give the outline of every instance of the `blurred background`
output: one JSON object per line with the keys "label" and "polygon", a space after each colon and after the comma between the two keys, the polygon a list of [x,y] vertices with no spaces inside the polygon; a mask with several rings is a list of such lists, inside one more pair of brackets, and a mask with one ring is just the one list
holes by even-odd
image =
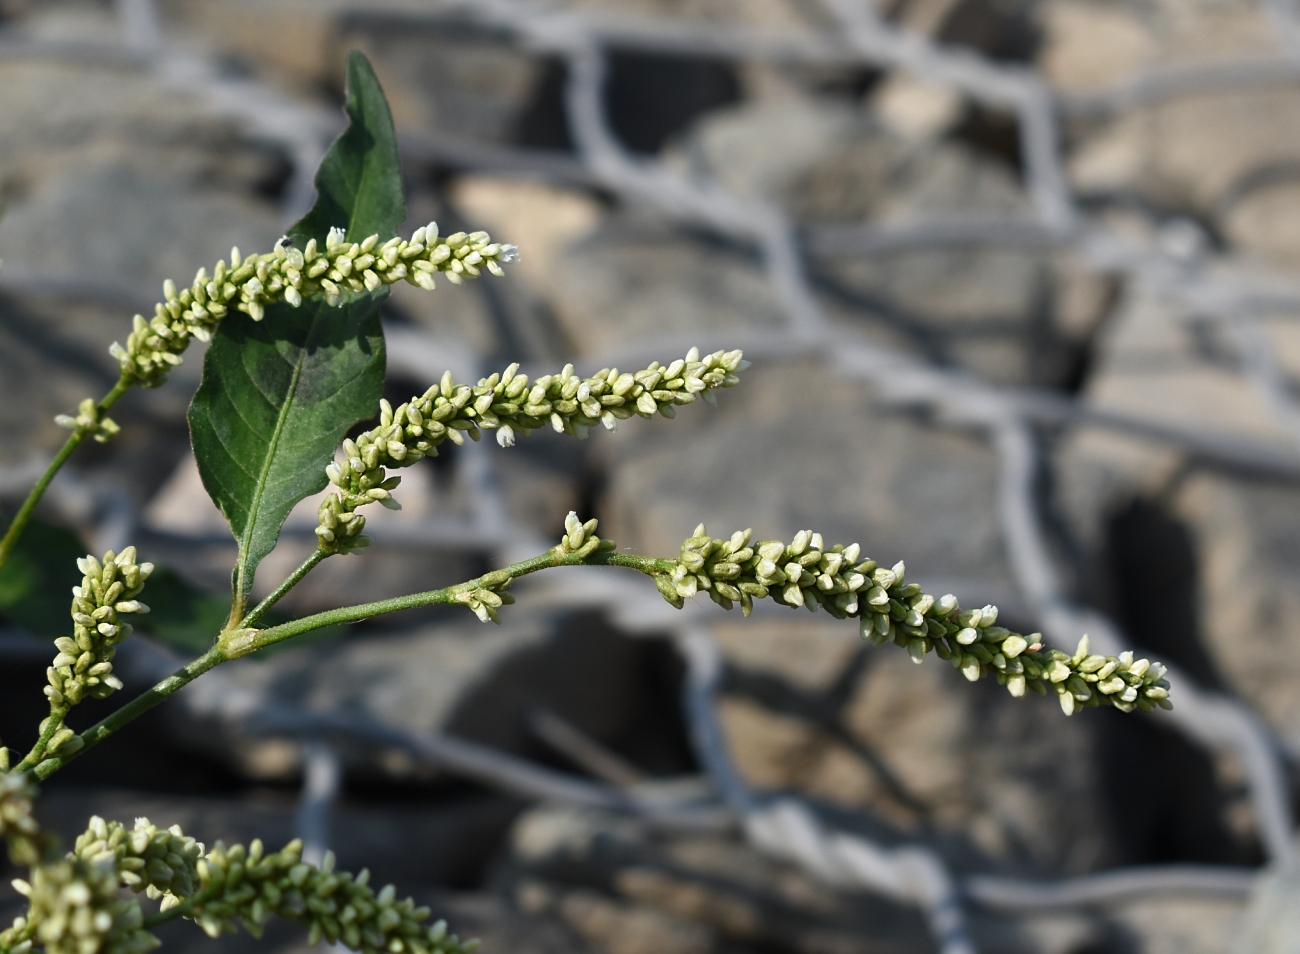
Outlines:
{"label": "blurred background", "polygon": [[[487,0],[474,2],[303,0],[0,0],[0,496],[10,513],[64,437],[52,419],[116,379],[106,347],[175,280],[239,248],[264,251],[311,204],[314,166],[340,128],[345,54],[366,51],[387,91],[400,137],[411,228],[483,229],[523,250],[507,277],[425,292],[398,286],[384,308],[394,404],[451,371],[465,381],[520,360],[529,374],[670,361],[690,348],[744,348],[755,365],[718,403],[577,442],[540,431],[507,452],[485,440],[403,471],[403,512],[370,516],[372,549],[320,566],[283,606],[295,614],[450,584],[552,545],[572,508],[632,551],[670,557],[701,519],[716,536],[750,526],[761,539],[814,529],[969,605],[999,604],[1002,623],[1070,650],[1085,631],[1099,651],[1130,649],[1172,665],[1176,712],[1142,717],[1092,709],[1067,720],[1052,699],[1013,700],[990,680],[970,686],[947,665],[863,645],[852,623],[767,608],[745,621],[708,603],[675,614],[643,580],[586,570],[529,581],[495,628],[462,611],[401,613],[217,670],[50,780],[42,817],[71,837],[90,814],[178,823],[202,841],[305,838],[308,851],[413,893],[494,954],[901,954],[1294,951],[1300,948],[1293,795],[1300,763],[1300,14],[1290,0]],[[156,610],[120,652],[118,669],[135,693],[202,649],[225,617],[233,542],[198,481],[183,417],[203,365],[197,341],[165,387],[118,404],[119,439],[81,449],[48,494],[23,568],[0,577],[0,736],[25,750],[44,711],[40,688],[80,553],[134,544],[162,569],[142,595]],[[165,931],[175,950],[288,951],[306,943],[293,927],[210,942],[186,924]],[[315,502],[305,501],[257,578],[265,593],[312,548]],[[78,727],[108,709],[84,704]]]}

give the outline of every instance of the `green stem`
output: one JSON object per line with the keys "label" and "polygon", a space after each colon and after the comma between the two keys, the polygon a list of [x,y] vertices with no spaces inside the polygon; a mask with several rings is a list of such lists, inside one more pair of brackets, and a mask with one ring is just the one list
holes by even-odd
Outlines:
{"label": "green stem", "polygon": [[[67,460],[88,435],[89,431],[75,431],[65,442],[63,446],[29,493],[15,517],[0,540],[0,567],[4,564],[27,524],[32,513],[55,476]],[[106,413],[132,385],[122,377],[118,382],[98,404],[100,414]]]}
{"label": "green stem", "polygon": [[184,899],[179,903],[164,911],[160,911],[144,919],[143,926],[147,931],[177,918],[189,916],[196,906],[220,894],[221,890],[220,886],[214,886]]}
{"label": "green stem", "polygon": [[144,919],[142,927],[146,930],[151,930],[160,925],[180,917],[186,916],[194,906],[189,903],[190,898],[164,911],[161,911]]}
{"label": "green stem", "polygon": [[29,752],[18,765],[12,771],[19,772],[28,770],[38,763],[43,755],[50,740],[63,727],[68,709],[52,710],[44,728],[37,741]]}
{"label": "green stem", "polygon": [[[30,769],[37,778],[43,780],[69,762],[146,712],[199,676],[220,664],[298,635],[335,624],[355,622],[374,616],[427,605],[460,603],[466,593],[483,586],[481,578],[451,587],[323,612],[264,630],[229,630],[222,633],[217,643],[202,656],[182,668],[81,734],[82,745],[77,751],[47,759]],[[596,552],[584,557],[553,550],[487,575],[492,576],[504,572],[512,579],[552,567],[591,565],[617,566],[634,569],[649,575],[671,572],[676,561],[607,552]]]}
{"label": "green stem", "polygon": [[318,564],[330,554],[318,547],[306,561],[305,561],[270,594],[263,600],[238,623],[236,628],[243,629],[253,626],[268,610],[295,586]]}
{"label": "green stem", "polygon": [[[223,644],[228,657],[236,658],[281,641],[332,625],[356,622],[375,616],[423,606],[461,603],[465,594],[482,585],[479,579],[450,587],[326,611],[262,630],[248,630],[223,634]],[[649,575],[672,571],[675,561],[606,552],[592,553],[585,558],[553,550],[486,575],[490,576],[503,572],[513,579],[545,569],[562,566],[605,565],[632,568]]]}
{"label": "green stem", "polygon": [[[14,943],[7,947],[0,948],[0,952],[6,954],[23,942],[32,939],[35,935],[38,924],[31,922],[30,917],[28,922],[21,932],[18,933],[13,939]],[[23,916],[29,918],[30,910],[30,905],[27,911],[24,911]]]}
{"label": "green stem", "polygon": [[66,764],[155,706],[199,676],[227,660],[226,656],[219,646],[214,646],[201,656],[157,684],[80,735],[83,744],[77,751],[61,756],[55,756],[39,763],[31,770],[37,779],[45,779]]}

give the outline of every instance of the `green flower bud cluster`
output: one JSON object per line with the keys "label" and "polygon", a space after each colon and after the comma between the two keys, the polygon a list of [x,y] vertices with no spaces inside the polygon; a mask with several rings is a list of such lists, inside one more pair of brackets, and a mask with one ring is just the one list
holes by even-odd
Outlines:
{"label": "green flower bud cluster", "polygon": [[27,916],[16,919],[13,926],[0,934],[0,949],[10,954],[28,954],[34,945],[42,946],[46,954],[143,954],[159,945],[158,940],[143,928],[143,917],[138,900],[120,896],[117,870],[111,861],[95,864],[71,858],[32,868],[31,881],[14,880],[14,887],[30,901]]}
{"label": "green flower bud cluster", "polygon": [[125,348],[116,341],[110,349],[127,381],[152,388],[162,383],[170,369],[182,363],[180,356],[193,336],[206,341],[232,306],[260,321],[268,304],[283,300],[296,307],[305,299],[322,293],[333,306],[350,293],[372,291],[401,280],[432,291],[435,273],[442,272],[454,283],[479,276],[483,267],[497,275],[503,274],[501,266],[518,260],[516,246],[492,243],[486,232],[462,233],[439,237],[436,223],[430,223],[406,240],[396,236],[381,244],[375,234],[358,243],[347,242],[341,229],[331,228],[322,249],[313,238],[300,250],[293,247],[287,237],[280,240],[272,252],[242,257],[237,247],[231,250],[230,263],[218,262],[211,276],[202,267],[189,287],[180,291],[170,279],[164,283],[164,302],[157,305],[152,320],[137,314]]}
{"label": "green flower bud cluster", "polygon": [[570,511],[565,520],[565,534],[554,550],[564,556],[572,555],[581,558],[585,558],[595,552],[612,550],[617,546],[613,540],[600,538],[596,533],[598,521],[595,517],[583,523],[574,511]]}
{"label": "green flower bud cluster", "polygon": [[[514,597],[506,590],[513,578],[507,570],[497,570],[455,588],[453,595],[456,601],[467,606],[484,622],[499,622],[497,610],[502,606],[514,603]],[[613,550],[616,545],[614,541],[600,538],[596,533],[598,522],[594,517],[583,524],[574,512],[570,511],[565,520],[565,534],[552,552],[562,557],[575,556],[582,560],[596,552]]]}
{"label": "green flower bud cluster", "polygon": [[96,401],[91,398],[86,398],[79,404],[77,416],[62,414],[56,416],[55,421],[58,425],[69,429],[81,436],[90,435],[99,443],[105,443],[120,431],[120,427],[109,417],[102,415]]}
{"label": "green flower bud cluster", "polygon": [[[136,564],[136,549],[132,546],[117,554],[109,550],[100,561],[91,554],[77,561],[84,575],[80,585],[73,587],[71,614],[74,626],[74,637],[59,637],[55,642],[58,653],[47,672],[49,684],[44,691],[50,701],[52,713],[63,713],[87,697],[104,698],[123,686],[113,672],[114,647],[131,633],[133,627],[119,620],[121,614],[146,613],[149,607],[135,599],[154,568],[150,563]],[[47,752],[51,754],[74,742],[71,730],[63,729],[50,740]]]}
{"label": "green flower bud cluster", "polygon": [[728,539],[711,538],[702,523],[682,546],[674,571],[655,576],[658,591],[676,608],[702,590],[727,610],[737,601],[748,616],[754,599],[770,598],[784,605],[814,610],[819,606],[837,618],[858,617],[862,636],[879,645],[891,640],[906,649],[917,664],[931,651],[954,665],[971,682],[990,672],[1014,696],[1023,696],[1027,688],[1041,694],[1054,689],[1067,716],[1079,707],[1107,704],[1126,712],[1171,707],[1164,666],[1126,653],[1113,657],[1090,654],[1086,635],[1073,655],[1043,647],[1039,633],[1027,637],[995,625],[998,612],[994,605],[963,611],[952,594],[936,599],[915,583],[905,582],[905,566],[901,561],[888,569],[862,557],[859,545],[825,547],[821,534],[801,530],[789,544],[778,541],[751,542],[752,530],[738,531]]}
{"label": "green flower bud cluster", "polygon": [[499,622],[497,611],[502,605],[514,604],[515,598],[506,590],[513,578],[505,570],[496,570],[457,588],[455,596],[456,600],[471,609],[482,622]]}
{"label": "green flower bud cluster", "polygon": [[32,865],[38,861],[41,830],[32,814],[32,805],[35,789],[25,773],[0,775],[0,835],[8,844],[10,858],[15,864]]}
{"label": "green flower bud cluster", "polygon": [[320,547],[330,553],[345,553],[370,543],[362,534],[365,519],[355,510],[374,501],[393,509],[401,509],[391,495],[401,478],[387,476],[384,467],[406,467],[427,456],[436,456],[438,446],[447,439],[461,445],[465,434],[478,441],[481,429],[495,429],[500,446],[513,446],[516,436],[550,424],[558,432],[586,438],[587,428],[600,424],[613,431],[617,421],[634,415],[675,417],[675,406],[693,403],[697,394],[714,404],[714,390],[738,384],[737,373],[748,366],[740,351],[718,352],[702,357],[694,347],[684,357],[664,366],[657,362],[634,374],[607,368],[588,378],[579,378],[570,363],[557,375],[546,375],[531,382],[513,363],[502,373],[483,378],[475,386],[457,385],[448,371],[439,384],[395,409],[381,401],[380,425],[343,444],[344,461],[328,464],[327,473],[338,492],[325,498],[318,511]]}
{"label": "green flower bud cluster", "polygon": [[273,915],[307,924],[311,946],[325,939],[367,954],[459,954],[476,949],[477,941],[462,942],[447,932],[445,921],[425,926],[430,909],[416,906],[410,897],[399,901],[391,884],[377,893],[368,885],[368,870],[356,875],[333,872],[334,855],[327,853],[320,869],[300,861],[301,842],[296,840],[277,853],[265,855],[260,841],[254,841],[246,851],[240,844],[227,849],[219,842],[197,866],[200,888],[192,899],[189,915],[212,937],[235,930],[240,922],[253,936],[260,936],[262,928]]}
{"label": "green flower bud cluster", "polygon": [[113,862],[122,884],[137,892],[144,891],[150,899],[162,898],[161,909],[166,910],[198,890],[197,864],[203,856],[204,846],[182,832],[179,826],[161,830],[146,818],[137,818],[133,830],[116,821],[108,822],[98,816],[93,816],[85,832],[77,838],[71,857],[94,865]]}

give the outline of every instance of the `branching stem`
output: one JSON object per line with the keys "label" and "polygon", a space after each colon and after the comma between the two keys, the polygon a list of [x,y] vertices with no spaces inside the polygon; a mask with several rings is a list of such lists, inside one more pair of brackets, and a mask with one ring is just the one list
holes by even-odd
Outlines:
{"label": "branching stem", "polygon": [[[355,622],[379,615],[422,606],[463,603],[466,595],[483,586],[481,578],[451,587],[323,612],[263,630],[247,629],[226,631],[208,651],[81,734],[82,745],[77,751],[47,759],[32,767],[25,762],[22,768],[29,770],[39,779],[45,779],[77,756],[105,739],[204,673],[220,664],[293,637],[336,624]],[[610,552],[596,552],[584,557],[555,548],[541,555],[512,565],[487,576],[505,573],[512,579],[553,567],[592,565],[619,566],[637,570],[648,575],[671,572],[675,561]],[[294,574],[299,578],[310,570],[310,559]]]}
{"label": "branching stem", "polygon": [[254,625],[273,606],[296,585],[317,565],[330,554],[318,548],[270,594],[240,620],[236,628],[245,629]]}
{"label": "branching stem", "polygon": [[[32,513],[55,476],[72,454],[91,432],[84,430],[79,430],[70,435],[58,453],[30,491],[0,542],[0,566],[3,566],[26,526]],[[131,387],[131,383],[121,376],[116,384],[98,403],[97,408],[101,415],[107,412]]]}
{"label": "branching stem", "polygon": [[[326,611],[266,629],[224,634],[223,639],[227,656],[236,658],[285,640],[328,626],[356,622],[375,616],[423,606],[462,603],[466,594],[481,584],[478,579],[455,586]],[[605,565],[628,567],[649,574],[672,571],[674,561],[614,553],[594,553],[584,558],[552,549],[546,553],[512,565],[501,570],[513,579],[545,569],[562,566]]]}
{"label": "branching stem", "polygon": [[76,751],[63,756],[56,756],[41,762],[31,770],[37,779],[45,779],[70,761],[105,739],[204,673],[228,660],[219,646],[214,646],[205,653],[81,734],[82,746]]}

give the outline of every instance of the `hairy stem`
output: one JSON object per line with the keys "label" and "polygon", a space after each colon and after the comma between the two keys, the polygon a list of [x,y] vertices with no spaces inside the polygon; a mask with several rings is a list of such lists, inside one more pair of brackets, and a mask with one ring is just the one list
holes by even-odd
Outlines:
{"label": "hairy stem", "polygon": [[[32,513],[55,476],[72,454],[88,435],[88,431],[77,431],[71,435],[29,493],[0,541],[0,567],[4,564],[27,524]],[[100,414],[107,412],[130,388],[131,384],[124,378],[119,378],[118,382],[97,404]]]}
{"label": "hairy stem", "polygon": [[[479,583],[475,580],[450,587],[322,612],[270,628],[230,634],[225,646],[228,656],[234,658],[300,635],[332,625],[355,622],[380,615],[423,606],[462,603],[464,596]],[[614,553],[594,553],[584,558],[553,549],[546,553],[495,571],[506,573],[513,579],[545,569],[564,566],[597,565],[621,566],[639,570],[644,573],[671,572],[674,561]]]}
{"label": "hairy stem", "polygon": [[105,739],[204,673],[228,660],[219,646],[214,646],[203,655],[175,672],[80,735],[83,745],[75,752],[42,761],[31,770],[37,779],[45,779],[70,761]]}
{"label": "hairy stem", "polygon": [[[182,668],[81,734],[82,748],[68,754],[47,759],[34,766],[25,766],[39,779],[45,779],[66,764],[166,699],[199,676],[220,664],[290,638],[335,624],[354,622],[375,616],[421,606],[462,603],[465,595],[481,585],[478,579],[451,587],[323,612],[264,630],[229,630],[223,633],[216,644],[202,656]],[[675,561],[608,552],[597,552],[583,557],[556,549],[494,572],[507,574],[512,579],[553,567],[592,565],[619,566],[637,570],[648,575],[671,572]]]}
{"label": "hairy stem", "polygon": [[238,622],[237,628],[244,629],[253,626],[274,605],[295,586],[318,564],[330,554],[318,548],[272,592]]}

